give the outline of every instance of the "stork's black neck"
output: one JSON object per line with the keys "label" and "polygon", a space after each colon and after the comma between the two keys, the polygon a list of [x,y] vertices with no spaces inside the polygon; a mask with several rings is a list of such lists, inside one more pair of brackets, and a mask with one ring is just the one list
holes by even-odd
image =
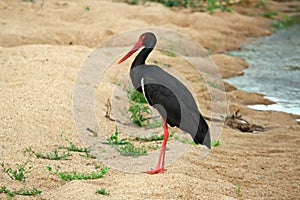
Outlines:
{"label": "stork's black neck", "polygon": [[146,60],[148,56],[151,52],[153,49],[153,47],[146,47],[144,48],[140,51],[140,52],[135,58],[131,66],[131,69],[137,66],[143,65],[145,64],[145,60]]}

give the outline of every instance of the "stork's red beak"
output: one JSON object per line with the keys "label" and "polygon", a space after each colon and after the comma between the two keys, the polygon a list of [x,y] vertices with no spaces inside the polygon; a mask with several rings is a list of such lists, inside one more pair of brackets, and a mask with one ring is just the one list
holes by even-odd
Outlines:
{"label": "stork's red beak", "polygon": [[118,61],[118,64],[122,63],[124,61],[137,51],[139,49],[143,46],[143,43],[144,37],[140,37],[139,41],[135,44],[131,50],[122,58]]}

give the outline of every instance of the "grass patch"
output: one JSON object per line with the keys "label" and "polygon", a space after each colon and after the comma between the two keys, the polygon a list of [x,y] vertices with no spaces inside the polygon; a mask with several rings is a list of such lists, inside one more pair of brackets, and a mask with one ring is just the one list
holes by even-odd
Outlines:
{"label": "grass patch", "polygon": [[87,174],[88,173],[80,173],[75,171],[71,173],[61,172],[60,171],[61,167],[60,166],[56,166],[55,170],[50,166],[46,166],[46,170],[56,175],[61,179],[65,181],[79,180],[83,180],[94,179],[103,178],[106,173],[108,172],[108,167],[104,166],[103,165],[102,169],[98,170],[92,172]]}
{"label": "grass patch", "polygon": [[147,151],[145,147],[146,146],[139,147],[135,147],[134,144],[128,141],[127,138],[120,139],[119,136],[119,132],[117,127],[116,126],[116,130],[114,134],[112,134],[108,139],[107,137],[107,142],[102,142],[102,144],[107,144],[115,146],[120,153],[125,156],[132,156],[147,155]]}
{"label": "grass patch", "polygon": [[27,178],[26,174],[30,173],[32,168],[32,166],[29,166],[27,169],[26,165],[28,164],[28,161],[24,162],[26,163],[19,164],[15,164],[17,165],[17,168],[10,168],[12,167],[6,168],[4,162],[1,163],[2,171],[3,172],[6,174],[13,180],[21,181],[25,183]]}
{"label": "grass patch", "polygon": [[76,152],[80,152],[85,154],[79,154],[79,155],[84,157],[91,158],[95,159],[97,157],[91,154],[91,150],[88,148],[82,148],[77,146],[71,141],[62,134],[61,133],[61,137],[63,138],[63,140],[69,143],[69,144],[70,145],[66,146],[61,145],[57,148],[61,149],[65,149],[69,151]]}
{"label": "grass patch", "polygon": [[[4,162],[1,163],[2,171],[2,172],[6,174],[13,180],[17,181],[21,181],[23,185],[23,188],[25,188],[26,184],[27,174],[29,174],[31,172],[32,166],[27,167],[27,165],[29,162],[29,160],[30,156],[29,156],[25,163],[19,164],[15,164],[18,166],[15,168],[10,168],[12,167],[7,168],[4,163]],[[5,193],[10,197],[12,197],[16,195],[35,195],[40,194],[43,192],[42,191],[35,188],[30,189],[10,190],[5,186],[1,186],[0,191],[0,193]]]}
{"label": "grass patch", "polygon": [[164,139],[164,134],[159,135],[155,134],[154,134],[149,137],[136,137],[135,139],[136,141],[147,142],[155,141],[159,141]]}
{"label": "grass patch", "polygon": [[133,156],[146,155],[148,154],[146,148],[145,150],[145,146],[139,147],[135,147],[134,144],[130,143],[129,143],[125,145],[124,145],[117,150],[122,154],[120,155],[129,156]]}
{"label": "grass patch", "polygon": [[130,114],[130,119],[134,124],[138,126],[143,127],[153,128],[161,126],[161,122],[155,121],[157,120],[152,120],[152,123],[150,123],[151,116],[151,112],[152,113],[149,105],[148,105],[143,93],[141,93],[135,89],[134,88],[128,91],[128,96],[130,105],[128,109],[128,111]]}
{"label": "grass patch", "polygon": [[275,11],[267,11],[261,14],[263,17],[271,18],[278,15],[279,13]]}
{"label": "grass patch", "polygon": [[135,124],[142,127],[146,125],[149,119],[149,118],[145,117],[148,116],[151,114],[151,110],[148,104],[147,105],[147,101],[144,96],[143,93],[141,93],[135,89],[132,89],[128,91],[128,94],[130,105],[128,109],[128,112],[131,113],[130,120]]}
{"label": "grass patch", "polygon": [[269,0],[260,0],[255,6],[255,7],[260,8],[265,7],[269,2]]}
{"label": "grass patch", "polygon": [[95,191],[97,192],[94,193],[98,194],[105,195],[110,195],[110,192],[105,189],[106,188],[102,188]]}
{"label": "grass patch", "polygon": [[13,197],[15,194],[13,191],[9,190],[4,186],[1,186],[0,191],[0,193],[6,193],[7,194],[11,197]]}
{"label": "grass patch", "polygon": [[117,127],[116,127],[114,135],[113,133],[108,139],[107,137],[107,142],[102,142],[102,144],[118,145],[124,145],[129,143],[126,138],[122,139],[119,138],[119,132]]}
{"label": "grass patch", "polygon": [[36,157],[37,158],[52,160],[67,160],[70,155],[68,151],[62,152],[61,152],[57,149],[56,149],[53,151],[48,152],[44,154],[39,152],[34,151],[31,147],[25,149],[25,153],[27,153],[27,152],[31,154],[34,154]]}
{"label": "grass patch", "polygon": [[156,150],[161,148],[161,146],[157,144],[155,145],[148,145],[147,148],[152,150]]}
{"label": "grass patch", "polygon": [[218,140],[214,141],[211,141],[211,146],[217,146],[221,145],[221,142]]}
{"label": "grass patch", "polygon": [[90,6],[85,6],[85,11],[90,11]]}
{"label": "grass patch", "polygon": [[5,193],[9,195],[11,197],[15,196],[16,195],[25,195],[27,196],[41,194],[42,192],[42,191],[35,188],[30,189],[26,190],[21,189],[23,190],[12,191],[8,189],[4,186],[3,185],[0,189],[0,193]]}
{"label": "grass patch", "polygon": [[145,117],[151,114],[151,111],[149,106],[141,103],[131,103],[128,110],[131,114],[130,118],[133,123],[137,125],[142,127],[146,125],[149,120],[149,118]]}
{"label": "grass patch", "polygon": [[135,89],[131,89],[133,90],[129,90],[128,93],[129,100],[134,102],[136,103],[140,103],[144,104],[145,103],[146,105],[147,101],[144,96],[143,93],[140,92]]}
{"label": "grass patch", "polygon": [[[34,151],[31,147],[25,149],[24,153],[29,153],[35,155],[36,157],[36,158],[52,160],[67,160],[71,154],[69,153],[72,152],[81,152],[85,154],[79,154],[79,155],[84,157],[91,158],[95,159],[96,157],[92,155],[90,149],[88,148],[82,148],[77,146],[71,141],[65,137],[61,134],[62,139],[70,144],[68,146],[60,145],[55,149],[52,151],[44,153],[45,154],[38,152]],[[66,151],[61,151],[61,150],[65,150]]]}
{"label": "grass patch", "polygon": [[231,12],[232,10],[232,8],[230,6],[229,0],[208,0],[207,3],[206,10],[210,12],[211,13],[213,13],[215,9],[216,11],[217,9],[223,11]]}
{"label": "grass patch", "polygon": [[[24,150],[24,155],[29,154],[29,156],[25,162],[20,164],[16,164],[15,168],[11,167],[7,167],[7,165],[3,162],[0,164],[1,172],[5,174],[14,181],[20,181],[23,186],[21,189],[10,190],[8,187],[1,184],[0,187],[0,193],[4,193],[8,195],[8,199],[16,195],[27,195],[25,196],[33,195],[37,195],[43,192],[34,187],[28,189],[26,179],[27,181],[27,175],[30,173],[33,166],[28,166],[31,156],[36,156],[37,158],[41,158],[51,160],[65,160],[69,156],[69,152],[78,152],[85,153],[80,156],[85,156],[91,158],[95,158],[90,154],[90,150],[87,148],[81,148],[77,146],[71,141],[62,135],[61,135],[64,140],[69,144],[66,146],[61,145],[53,151],[44,154],[36,152],[30,147]],[[46,169],[50,172],[57,175],[61,179],[66,181],[77,180],[82,180],[102,178],[107,173],[108,169],[106,166],[102,167],[95,166],[96,170],[89,173],[81,173],[77,172],[69,173],[60,172],[61,167],[57,166],[54,170],[51,166],[46,166]],[[60,152],[61,149],[67,150],[64,152]]]}
{"label": "grass patch", "polygon": [[241,188],[239,184],[238,183],[236,191],[239,198],[241,195]]}
{"label": "grass patch", "polygon": [[139,1],[140,0],[124,0],[122,1],[130,5],[138,5]]}
{"label": "grass patch", "polygon": [[206,10],[212,13],[213,13],[213,11],[218,9],[222,11],[224,11],[231,12],[232,8],[231,8],[229,0],[139,0],[122,0],[122,1],[132,5],[136,5],[140,3],[151,2],[157,2],[162,4],[167,7],[174,7],[187,8],[191,8],[194,10],[198,11],[203,10],[201,11]]}
{"label": "grass patch", "polygon": [[283,17],[283,19],[281,21],[277,20],[276,19],[271,22],[271,26],[276,29],[281,29],[286,28],[292,25],[292,19],[290,15],[286,14]]}

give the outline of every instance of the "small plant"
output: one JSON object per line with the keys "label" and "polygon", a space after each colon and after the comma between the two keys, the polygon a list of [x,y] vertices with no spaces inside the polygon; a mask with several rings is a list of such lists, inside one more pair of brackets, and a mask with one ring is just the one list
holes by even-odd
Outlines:
{"label": "small plant", "polygon": [[[4,163],[1,163],[2,171],[8,175],[12,180],[20,181],[24,184],[24,188],[25,186],[27,177],[26,174],[30,173],[32,168],[32,166],[28,167],[29,168],[26,167],[29,161],[30,156],[25,163],[21,164],[17,164],[17,168],[16,169],[10,168],[6,168]],[[34,195],[39,194],[43,191],[41,191],[35,188],[27,190],[21,189],[22,190],[12,191],[8,189],[4,186],[1,186],[0,191],[0,193],[5,193],[11,197],[15,196],[16,195]]]}
{"label": "small plant", "polygon": [[[110,136],[112,137],[107,138],[107,142],[102,142],[102,144],[107,144],[111,145],[116,146],[117,150],[122,154],[120,155],[129,156],[135,156],[148,154],[144,146],[139,148],[135,147],[134,144],[130,143],[126,138],[122,139],[119,139],[119,133],[117,127],[115,133]],[[121,147],[118,146],[121,145]]]}
{"label": "small plant", "polygon": [[164,134],[160,135],[154,134],[152,136],[148,137],[136,137],[135,140],[138,141],[148,142],[152,141],[156,141],[163,140],[164,138]]}
{"label": "small plant", "polygon": [[163,63],[163,66],[167,67],[171,67],[172,65],[167,63]]}
{"label": "small plant", "polygon": [[14,193],[17,195],[35,195],[43,193],[42,192],[42,191],[35,188],[33,188],[29,190],[23,190],[15,191]]}
{"label": "small plant", "polygon": [[122,0],[126,3],[132,5],[137,5],[139,2],[139,0]]}
{"label": "small plant", "polygon": [[128,91],[128,96],[130,101],[132,101],[136,103],[147,103],[147,101],[144,96],[144,94],[140,92],[135,89],[132,89]]}
{"label": "small plant", "polygon": [[86,6],[85,9],[85,11],[90,11],[90,7],[88,6]]}
{"label": "small plant", "polygon": [[239,184],[237,186],[237,194],[239,198],[241,195],[241,188]]}
{"label": "small plant", "polygon": [[148,145],[147,148],[150,149],[155,150],[160,149],[160,145],[156,144],[157,145]]}
{"label": "small plant", "polygon": [[211,141],[211,146],[219,146],[221,144],[219,140],[215,140],[217,141]]}
{"label": "small plant", "polygon": [[123,146],[119,149],[119,153],[120,151],[121,155],[128,156],[132,156],[147,155],[147,151],[144,146],[140,147],[136,147],[131,143],[127,143],[127,144]]}
{"label": "small plant", "polygon": [[105,189],[106,188],[103,188],[96,190],[96,194],[106,195],[110,195],[110,192]]}
{"label": "small plant", "polygon": [[17,168],[16,169],[10,168],[6,168],[4,163],[1,163],[2,171],[8,175],[12,180],[23,181],[21,182],[26,182],[26,178],[27,178],[26,174],[30,173],[30,171],[32,168],[32,166],[31,166],[28,168],[26,168],[26,166],[28,163],[28,161],[24,162],[26,163],[21,164],[17,164]]}
{"label": "small plant", "polygon": [[16,195],[34,195],[41,194],[42,192],[42,191],[35,188],[28,190],[24,190],[12,191],[8,189],[4,186],[3,185],[0,189],[0,193],[5,193],[9,195],[11,197],[15,196]]}
{"label": "small plant", "polygon": [[129,108],[128,111],[132,113],[131,114],[130,118],[133,123],[141,127],[146,125],[146,122],[150,119],[145,117],[145,115],[147,115],[151,114],[151,111],[149,106],[144,104],[138,103],[132,103]]}
{"label": "small plant", "polygon": [[164,6],[169,7],[176,7],[180,6],[180,2],[177,0],[160,0],[159,2],[163,4]]}
{"label": "small plant", "polygon": [[5,186],[1,186],[0,191],[0,193],[5,193],[9,195],[11,197],[12,197],[16,194],[12,191],[8,190]]}
{"label": "small plant", "polygon": [[104,166],[103,165],[102,169],[94,171],[89,174],[83,173],[79,173],[75,171],[73,173],[69,173],[59,172],[61,168],[60,166],[56,166],[56,168],[54,171],[52,167],[48,166],[46,166],[47,171],[48,171],[55,174],[60,178],[65,181],[80,180],[95,179],[102,178],[108,171],[108,167]]}
{"label": "small plant", "polygon": [[147,104],[147,102],[143,94],[144,93],[141,93],[135,89],[133,89],[128,91],[128,96],[130,101],[130,105],[128,109],[128,110],[131,114],[130,118],[133,123],[139,126],[145,126],[146,123],[144,123],[150,119],[145,117],[145,116],[151,114],[151,112],[150,108]]}
{"label": "small plant", "polygon": [[259,178],[262,179],[263,179],[263,172],[261,167],[260,171],[260,175]]}
{"label": "small plant", "polygon": [[229,0],[220,0],[222,1],[214,0],[208,0],[207,3],[206,9],[211,13],[215,12],[214,11],[214,10],[219,9],[222,11],[224,11],[231,12],[232,10],[231,6],[230,8]]}
{"label": "small plant", "polygon": [[260,2],[255,5],[255,7],[260,8],[265,7],[269,2],[269,0],[260,0]]}
{"label": "small plant", "polygon": [[107,142],[102,142],[103,144],[118,145],[124,145],[129,143],[126,138],[120,139],[119,138],[119,132],[117,127],[116,127],[114,135],[113,133],[108,139],[107,137]]}
{"label": "small plant", "polygon": [[290,15],[287,14],[283,16],[283,20],[281,21],[276,20],[276,19],[271,22],[271,26],[276,29],[282,29],[288,27],[292,24],[292,20]]}
{"label": "small plant", "polygon": [[39,153],[35,153],[36,157],[39,158],[51,160],[66,160],[70,154],[68,153],[70,152],[65,152],[61,153],[56,149],[52,152],[48,152],[45,154]]}
{"label": "small plant", "polygon": [[71,141],[61,134],[61,136],[64,140],[65,141],[69,143],[69,146],[65,146],[61,145],[57,148],[61,149],[65,149],[69,151],[77,152],[81,152],[86,154],[80,154],[81,156],[91,158],[97,158],[91,154],[91,150],[88,148],[82,148],[77,146]]}
{"label": "small plant", "polygon": [[131,113],[131,114],[130,118],[132,122],[138,126],[142,127],[153,128],[158,127],[162,125],[161,121],[158,121],[154,119],[153,120],[149,122],[150,119],[152,119],[151,117],[147,117],[151,115],[151,110],[146,99],[145,98],[143,93],[141,93],[135,89],[132,89],[128,91],[128,95],[130,102],[129,100],[130,105],[128,109],[128,112]]}
{"label": "small plant", "polygon": [[275,11],[267,11],[263,13],[262,16],[265,17],[272,18],[273,16],[277,16],[279,13]]}
{"label": "small plant", "polygon": [[[213,12],[213,10],[218,9],[223,10],[221,11],[226,11],[230,12],[231,11],[230,2],[229,0],[144,0],[141,2],[146,2],[148,1],[153,2],[157,2],[162,4],[167,7],[176,7],[187,8],[191,8],[194,10],[200,10],[204,8],[206,8],[208,11]],[[135,5],[139,3],[139,0],[124,0],[122,1],[132,5]],[[264,1],[268,1],[266,0],[261,0]]]}
{"label": "small plant", "polygon": [[25,149],[25,153],[27,153],[27,152],[31,154],[34,154],[36,157],[37,158],[52,160],[66,160],[69,156],[70,155],[68,151],[64,152],[62,152],[62,153],[57,150],[59,149],[54,149],[56,150],[48,152],[45,154],[39,153],[41,152],[36,152],[30,147]]}

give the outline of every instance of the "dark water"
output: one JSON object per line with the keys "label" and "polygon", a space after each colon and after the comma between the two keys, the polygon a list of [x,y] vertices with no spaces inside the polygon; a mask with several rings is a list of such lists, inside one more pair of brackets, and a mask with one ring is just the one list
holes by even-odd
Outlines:
{"label": "dark water", "polygon": [[242,47],[241,51],[235,51],[229,52],[229,55],[239,56],[245,59],[249,63],[249,67],[244,71],[245,73],[243,76],[226,79],[229,83],[234,85],[238,88],[243,90],[265,94],[267,98],[276,102],[276,104],[267,106],[260,105],[250,106],[256,109],[263,110],[277,110],[296,114],[300,115],[300,23],[289,28],[281,30],[270,36],[260,38]]}

